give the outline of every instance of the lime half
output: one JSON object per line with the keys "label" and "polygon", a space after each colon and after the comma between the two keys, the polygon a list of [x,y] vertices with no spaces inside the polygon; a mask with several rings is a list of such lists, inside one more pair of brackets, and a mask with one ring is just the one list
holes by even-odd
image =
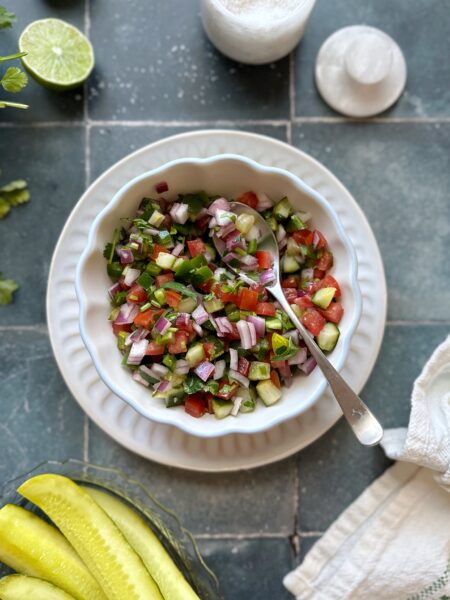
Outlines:
{"label": "lime half", "polygon": [[50,18],[36,21],[32,23],[24,30],[19,39],[19,49],[28,54],[22,58],[24,66],[33,78],[46,87],[59,90],[64,90],[76,87],[85,81],[94,67],[94,54],[92,46],[88,39],[75,27],[59,19]]}

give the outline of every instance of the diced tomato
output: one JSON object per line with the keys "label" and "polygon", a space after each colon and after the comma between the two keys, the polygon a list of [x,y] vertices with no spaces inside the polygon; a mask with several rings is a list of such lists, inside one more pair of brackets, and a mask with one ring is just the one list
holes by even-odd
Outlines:
{"label": "diced tomato", "polygon": [[170,251],[164,246],[157,244],[155,244],[152,251],[152,259],[155,261],[161,252],[170,253]]}
{"label": "diced tomato", "polygon": [[207,355],[207,358],[210,359],[214,356],[215,348],[215,344],[211,342],[206,342],[202,344],[206,355]]}
{"label": "diced tomato", "polygon": [[293,275],[294,276],[290,276],[283,280],[281,284],[283,288],[298,288],[299,284],[299,279],[297,276]]}
{"label": "diced tomato", "polygon": [[224,303],[232,302],[233,304],[237,304],[238,295],[234,293],[225,291],[223,290],[221,285],[217,284],[214,289],[214,292],[217,297]]}
{"label": "diced tomato", "polygon": [[210,221],[211,217],[210,215],[205,215],[196,220],[196,224],[202,231],[205,230]]}
{"label": "diced tomato", "polygon": [[237,382],[229,383],[223,380],[220,383],[219,391],[214,395],[218,397],[225,400],[228,400],[233,396],[238,386]]}
{"label": "diced tomato", "polygon": [[340,286],[336,279],[331,275],[326,275],[326,276],[322,281],[320,285],[321,288],[328,287],[332,287],[336,289],[335,297],[337,298],[341,297],[341,291]]}
{"label": "diced tomato", "polygon": [[264,269],[269,269],[272,265],[273,261],[271,253],[268,252],[263,250],[258,250],[260,251],[256,251],[255,255],[258,261],[258,264],[259,268]]}
{"label": "diced tomato", "polygon": [[255,311],[256,307],[258,303],[258,292],[247,288],[241,288],[239,294],[238,301],[238,305],[240,309],[244,310]]}
{"label": "diced tomato", "polygon": [[161,275],[158,275],[155,280],[157,289],[158,288],[160,287],[164,284],[170,281],[174,281],[174,274],[171,272],[167,273],[165,273]]}
{"label": "diced tomato", "polygon": [[210,293],[211,291],[213,281],[211,278],[210,280],[204,282],[204,283],[198,284],[195,286],[204,292],[206,293]]}
{"label": "diced tomato", "polygon": [[127,332],[127,333],[131,332],[131,324],[118,324],[112,323],[112,326],[114,335],[119,336],[117,335],[121,332]]}
{"label": "diced tomato", "polygon": [[263,285],[258,283],[255,283],[250,285],[250,289],[257,292],[258,294],[258,298],[260,302],[266,302],[268,298],[268,293],[266,289]]}
{"label": "diced tomato", "polygon": [[294,303],[304,310],[308,308],[313,307],[313,303],[311,297],[308,295],[306,295],[301,297],[294,300]]}
{"label": "diced tomato", "polygon": [[139,303],[146,302],[148,298],[146,290],[138,284],[134,284],[127,295],[127,301],[131,303]]}
{"label": "diced tomato", "polygon": [[242,357],[240,357],[238,363],[238,372],[244,376],[247,377],[250,367],[250,363],[246,358]]}
{"label": "diced tomato", "polygon": [[176,308],[179,304],[182,298],[182,295],[173,290],[167,289],[166,288],[165,293],[166,301],[168,305],[174,308]]}
{"label": "diced tomato", "polygon": [[236,324],[232,322],[232,332],[227,333],[223,334],[223,337],[229,340],[241,340],[240,335],[238,330]]}
{"label": "diced tomato", "polygon": [[320,332],[325,324],[325,319],[318,311],[313,308],[308,308],[305,314],[303,315],[302,320],[303,325],[310,331],[312,335],[317,336]]}
{"label": "diced tomato", "polygon": [[311,282],[307,284],[307,285],[304,289],[304,291],[308,293],[309,295],[313,295],[320,287],[321,286],[321,282],[319,281],[311,281]]}
{"label": "diced tomato", "polygon": [[328,321],[338,324],[341,320],[344,313],[344,309],[340,303],[336,302],[332,302],[326,310],[322,309],[317,309],[320,314]]}
{"label": "diced tomato", "polygon": [[194,257],[205,252],[206,249],[203,241],[199,238],[196,239],[187,241],[187,244],[189,252],[192,257]]}
{"label": "diced tomato", "polygon": [[311,230],[307,229],[301,229],[303,230],[296,231],[292,233],[292,236],[295,242],[302,245],[311,245],[313,242],[314,234]]}
{"label": "diced tomato", "polygon": [[138,327],[146,328],[149,329],[154,323],[156,319],[163,311],[157,311],[150,309],[140,313],[136,316],[134,320],[134,324]]}
{"label": "diced tomato", "polygon": [[321,270],[326,271],[332,267],[333,263],[333,256],[330,251],[325,250],[322,255],[317,261],[315,268]]}
{"label": "diced tomato", "polygon": [[187,334],[192,334],[194,333],[193,324],[192,320],[190,318],[186,324],[184,324],[176,325],[179,330],[182,331],[189,333]]}
{"label": "diced tomato", "polygon": [[295,288],[284,288],[284,293],[286,298],[290,304],[294,303],[294,302],[297,298],[297,289]]}
{"label": "diced tomato", "polygon": [[213,406],[212,401],[214,397],[211,393],[209,393],[205,394],[206,411],[211,414],[213,414]]}
{"label": "diced tomato", "polygon": [[327,245],[327,241],[323,234],[318,230],[315,230],[314,234],[315,232],[316,237],[318,237],[318,241],[316,245],[316,249],[321,249],[326,247]]}
{"label": "diced tomato", "polygon": [[178,330],[180,331],[175,332],[174,340],[168,344],[168,353],[173,354],[183,353],[187,351],[187,344],[189,336],[188,332]]}
{"label": "diced tomato", "polygon": [[273,384],[279,389],[281,389],[281,384],[280,379],[278,373],[274,370],[272,369],[270,374],[270,378]]}
{"label": "diced tomato", "polygon": [[148,346],[146,352],[147,355],[154,356],[163,355],[165,350],[164,345],[158,344],[157,342],[151,341]]}
{"label": "diced tomato", "polygon": [[238,198],[237,197],[237,202],[240,202],[249,206],[254,209],[256,209],[258,204],[258,199],[255,193],[251,191],[248,191]]}
{"label": "diced tomato", "polygon": [[272,317],[276,315],[276,309],[273,303],[267,302],[261,302],[256,305],[256,309],[255,310],[257,314],[257,315],[266,316]]}
{"label": "diced tomato", "polygon": [[205,414],[206,410],[206,406],[205,401],[200,394],[194,394],[187,397],[184,405],[186,413],[187,413],[193,417],[197,418],[201,417]]}
{"label": "diced tomato", "polygon": [[326,272],[317,268],[314,268],[313,273],[315,279],[322,279],[326,276],[325,275]]}

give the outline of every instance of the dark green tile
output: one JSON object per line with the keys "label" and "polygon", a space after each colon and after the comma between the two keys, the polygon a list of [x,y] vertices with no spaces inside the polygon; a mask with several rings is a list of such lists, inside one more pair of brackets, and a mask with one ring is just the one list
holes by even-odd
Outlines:
{"label": "dark green tile", "polygon": [[4,483],[8,480],[25,472],[45,460],[62,459],[67,457],[82,458],[83,444],[83,414],[69,392],[60,375],[53,357],[47,333],[43,331],[28,331],[0,331],[0,404],[2,411],[0,427],[0,482]]}
{"label": "dark green tile", "polygon": [[45,322],[45,297],[48,271],[54,247],[66,219],[84,189],[84,131],[79,127],[46,128],[13,127],[0,129],[0,146],[2,182],[18,178],[27,178],[32,198],[28,204],[13,209],[7,217],[0,222],[0,237],[2,244],[1,268],[5,276],[12,277],[22,286],[16,294],[14,304],[0,307],[0,325],[19,325]]}
{"label": "dark green tile", "polygon": [[137,478],[149,487],[158,499],[176,511],[185,525],[194,533],[230,533],[238,534],[266,532],[288,533],[293,529],[294,513],[295,466],[292,459],[265,468],[227,474],[206,474],[184,471],[159,465],[136,456],[121,447],[91,424],[90,430],[89,459],[95,463],[116,466],[126,471],[128,475]]}
{"label": "dark green tile", "polygon": [[[20,94],[8,94],[4,93],[0,95],[10,100],[27,104],[31,107],[27,111],[8,109],[1,110],[0,121],[14,121],[19,122],[72,120],[81,119],[83,115],[83,87],[67,92],[62,93],[47,90],[30,78],[28,85]],[[28,24],[38,19],[53,17],[65,20],[83,30],[84,26],[84,0],[14,0],[9,2],[5,0],[4,4],[17,15],[17,20],[12,29],[0,31],[0,55],[11,54],[17,50],[17,44],[20,34]],[[9,67],[17,63],[8,63]]]}
{"label": "dark green tile", "polygon": [[327,37],[340,28],[351,25],[362,24],[380,28],[395,39],[404,52],[408,69],[408,78],[405,92],[396,105],[387,111],[388,116],[403,117],[450,116],[450,89],[447,84],[450,71],[449,62],[438,58],[449,55],[450,49],[450,0],[368,0],[364,2],[357,0],[319,0],[316,5],[304,38],[296,52],[296,116],[326,116],[335,114],[321,99],[314,85],[314,64],[320,47]]}
{"label": "dark green tile", "polygon": [[288,600],[292,597],[282,585],[283,576],[292,569],[292,554],[288,539],[260,539],[231,539],[199,540],[200,550],[207,563],[218,576],[224,600],[246,600],[258,598],[262,600]]}
{"label": "dark green tile", "polygon": [[[205,127],[190,127],[132,126],[93,126],[90,133],[91,145],[91,179],[93,180],[107,168],[128,154],[146,145],[161,139],[177,134],[200,129]],[[269,136],[286,142],[286,128],[283,124],[278,126],[262,125],[239,127],[240,131],[247,131]]]}
{"label": "dark green tile", "polygon": [[[325,531],[349,504],[357,498],[372,481],[382,474],[390,463],[380,448],[368,448],[360,446],[342,418],[335,427],[319,440],[298,455],[299,483],[299,531]],[[420,374],[422,368],[434,350],[445,338],[449,331],[443,326],[388,326],[378,361],[371,377],[361,395],[385,427],[406,427],[409,419],[410,396],[414,381]]]}
{"label": "dark green tile", "polygon": [[256,118],[267,119],[287,117],[289,112],[288,73],[288,58],[269,66],[251,67],[240,65],[225,58],[210,45],[203,32],[199,14],[199,4],[196,0],[125,3],[121,0],[97,0],[91,3],[91,35],[95,42],[97,53],[97,70],[89,89],[90,116],[95,119],[134,119],[171,120]]}
{"label": "dark green tile", "polygon": [[300,540],[300,552],[296,559],[296,564],[300,564],[305,558],[314,545],[320,538],[320,536],[307,536],[301,535]]}
{"label": "dark green tile", "polygon": [[450,204],[448,200],[450,185],[450,170],[447,165],[450,151],[450,124],[314,124],[294,126],[293,144],[311,154],[332,170],[350,190],[366,214],[378,240],[385,265],[388,285],[388,315],[391,320],[436,320],[449,319],[450,291],[450,262],[448,258],[448,241],[450,237]]}

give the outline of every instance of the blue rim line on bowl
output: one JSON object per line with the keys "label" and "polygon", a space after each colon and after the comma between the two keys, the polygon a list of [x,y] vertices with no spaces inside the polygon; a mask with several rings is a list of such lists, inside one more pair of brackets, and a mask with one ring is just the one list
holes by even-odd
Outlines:
{"label": "blue rim line on bowl", "polygon": [[341,369],[347,357],[352,336],[356,329],[361,315],[362,303],[357,277],[358,267],[356,253],[335,211],[322,195],[317,192],[298,177],[281,168],[264,166],[244,156],[228,153],[204,159],[194,158],[183,158],[168,162],[155,169],[135,177],[123,186],[97,216],[91,225],[86,246],[81,256],[76,270],[75,287],[80,309],[79,327],[81,336],[100,377],[112,391],[145,418],[165,424],[175,426],[192,435],[200,437],[214,437],[238,433],[253,433],[269,429],[307,410],[314,404],[323,392],[327,384],[325,379],[321,382],[300,411],[294,409],[288,414],[273,417],[267,425],[251,431],[237,418],[233,419],[233,426],[228,426],[225,432],[210,432],[205,429],[200,431],[188,423],[180,424],[172,414],[172,410],[166,409],[159,417],[150,416],[134,398],[125,394],[101,367],[97,352],[87,332],[86,323],[87,299],[82,290],[81,277],[86,262],[90,256],[102,220],[121,200],[124,195],[138,183],[172,168],[183,165],[207,166],[222,161],[237,161],[246,165],[260,174],[277,174],[289,180],[305,194],[311,197],[324,209],[337,231],[351,262],[351,288],[354,295],[355,307],[352,320],[347,329],[340,358],[332,363],[337,370]]}

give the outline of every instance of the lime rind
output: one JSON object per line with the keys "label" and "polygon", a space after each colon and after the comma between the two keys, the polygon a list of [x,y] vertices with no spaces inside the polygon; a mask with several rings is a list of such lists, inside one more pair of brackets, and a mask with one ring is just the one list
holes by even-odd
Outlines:
{"label": "lime rind", "polygon": [[41,19],[32,23],[24,30],[19,39],[19,49],[28,54],[21,59],[29,74],[45,86],[60,89],[69,89],[77,86],[84,82],[90,74],[94,66],[94,52],[91,44],[84,34],[75,27],[59,19]]}

